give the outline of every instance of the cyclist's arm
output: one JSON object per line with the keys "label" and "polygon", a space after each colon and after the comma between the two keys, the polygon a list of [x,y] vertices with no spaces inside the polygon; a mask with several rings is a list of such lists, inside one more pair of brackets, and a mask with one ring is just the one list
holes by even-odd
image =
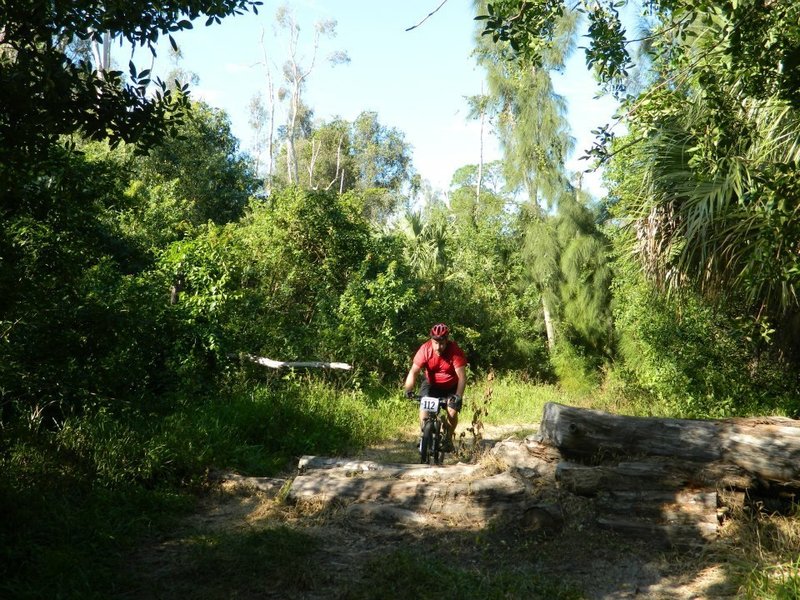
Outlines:
{"label": "cyclist's arm", "polygon": [[404,386],[405,392],[414,391],[416,384],[417,378],[421,369],[419,365],[413,364],[407,375]]}
{"label": "cyclist's arm", "polygon": [[464,392],[466,384],[466,367],[464,366],[454,368],[458,379],[456,393],[459,397],[463,397]]}

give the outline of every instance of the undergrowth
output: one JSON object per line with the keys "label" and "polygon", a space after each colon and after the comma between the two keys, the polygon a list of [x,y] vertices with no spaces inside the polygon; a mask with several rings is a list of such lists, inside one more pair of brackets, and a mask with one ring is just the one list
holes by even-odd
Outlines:
{"label": "undergrowth", "polygon": [[[193,511],[198,493],[207,488],[209,472],[216,469],[234,470],[246,475],[275,476],[287,471],[302,454],[346,455],[396,436],[416,422],[416,409],[394,389],[351,389],[306,377],[269,385],[238,385],[202,398],[182,398],[157,411],[104,409],[69,417],[49,428],[29,422],[3,423],[0,429],[0,511],[0,596],[11,598],[102,598],[126,596],[123,565],[145,538],[157,537],[174,527],[177,519]],[[657,413],[658,408],[633,394],[627,396],[612,386],[571,395],[557,386],[536,384],[517,375],[484,376],[469,383],[459,430],[470,426],[469,415],[487,425],[538,423],[547,401],[642,415]],[[776,521],[764,521],[756,534],[743,537],[740,545],[750,551],[739,571],[744,591],[752,598],[791,598],[798,588],[798,530],[794,516],[777,528]],[[547,582],[517,577],[513,569],[501,570],[484,579],[468,569],[427,561],[402,553],[381,561],[381,569],[389,563],[399,581],[419,572],[422,581],[444,582],[458,590],[458,597],[543,597],[570,597],[570,592],[550,589]],[[267,555],[270,545],[281,548],[280,557],[301,556],[305,540],[273,531],[197,541],[182,580],[187,591],[216,565],[220,570],[241,568],[231,557],[245,551],[254,561],[248,568],[257,569],[259,563],[278,560]],[[409,595],[408,586],[392,588],[386,573],[376,566],[383,599]],[[378,581],[349,589],[350,598],[369,598]]]}

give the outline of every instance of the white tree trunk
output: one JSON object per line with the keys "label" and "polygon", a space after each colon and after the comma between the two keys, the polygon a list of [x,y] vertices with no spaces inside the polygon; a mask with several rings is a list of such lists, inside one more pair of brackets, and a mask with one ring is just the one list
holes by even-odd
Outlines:
{"label": "white tree trunk", "polygon": [[552,352],[555,346],[555,329],[552,317],[547,303],[544,297],[542,297],[542,303],[543,317],[545,324],[549,352]]}
{"label": "white tree trunk", "polygon": [[91,44],[91,50],[95,63],[95,67],[99,74],[101,79],[105,79],[105,74],[110,68],[111,64],[110,51],[111,37],[110,32],[104,32],[102,35],[102,42],[92,41]]}
{"label": "white tree trunk", "polygon": [[[479,124],[480,122],[479,145],[479,156],[478,173],[476,185],[476,206],[475,210],[477,210],[481,192],[484,160],[484,138],[485,116],[485,111],[482,101],[481,106]],[[483,95],[483,87],[482,85],[481,98]]]}

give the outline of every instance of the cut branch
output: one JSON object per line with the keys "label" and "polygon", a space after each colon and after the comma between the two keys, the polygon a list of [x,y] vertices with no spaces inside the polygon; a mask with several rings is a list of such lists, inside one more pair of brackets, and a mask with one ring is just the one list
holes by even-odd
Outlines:
{"label": "cut branch", "polygon": [[287,368],[319,368],[345,370],[352,370],[352,366],[346,363],[338,362],[310,361],[299,361],[295,362],[279,361],[264,357],[259,357],[247,354],[242,354],[246,359],[257,364],[270,368],[276,369]]}

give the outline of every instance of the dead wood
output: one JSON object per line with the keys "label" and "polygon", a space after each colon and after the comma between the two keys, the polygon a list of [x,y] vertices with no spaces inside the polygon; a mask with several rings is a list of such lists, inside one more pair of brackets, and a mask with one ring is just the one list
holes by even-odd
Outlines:
{"label": "dead wood", "polygon": [[691,464],[714,465],[714,469],[729,469],[732,477],[750,477],[800,488],[800,421],[779,417],[719,420],[698,420],[621,416],[594,410],[571,407],[549,402],[545,407],[538,438],[541,443],[555,447],[564,455],[597,461],[612,457],[646,457],[661,456]]}

